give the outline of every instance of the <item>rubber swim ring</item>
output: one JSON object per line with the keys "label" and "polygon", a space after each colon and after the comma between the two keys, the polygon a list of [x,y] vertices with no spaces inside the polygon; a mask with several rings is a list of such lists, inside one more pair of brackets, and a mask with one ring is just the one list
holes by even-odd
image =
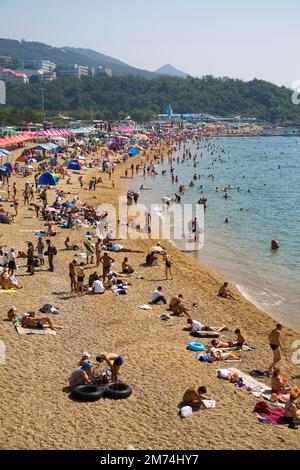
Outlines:
{"label": "rubber swim ring", "polygon": [[195,342],[190,342],[189,344],[188,342],[187,349],[194,351],[204,351],[205,349],[205,345],[201,343]]}

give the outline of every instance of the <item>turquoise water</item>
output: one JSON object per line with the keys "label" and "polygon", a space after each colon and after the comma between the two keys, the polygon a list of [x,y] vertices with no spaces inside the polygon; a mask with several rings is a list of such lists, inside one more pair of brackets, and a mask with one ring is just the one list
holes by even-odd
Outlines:
{"label": "turquoise water", "polygon": [[[205,240],[204,249],[191,255],[200,258],[203,263],[215,268],[228,279],[236,283],[241,292],[250,300],[273,317],[300,330],[300,245],[299,240],[300,218],[300,137],[224,137],[210,139],[210,144],[214,146],[214,155],[207,147],[207,141],[186,144],[186,148],[190,148],[193,155],[197,153],[199,164],[195,169],[192,160],[181,161],[183,149],[174,152],[174,157],[180,156],[180,163],[172,162],[175,168],[174,175],[179,175],[179,183],[172,183],[167,158],[163,164],[158,167],[158,175],[147,178],[146,185],[143,176],[137,178],[131,187],[138,187],[143,183],[153,190],[141,192],[140,202],[149,203],[160,203],[161,196],[172,195],[178,191],[179,184],[188,185],[194,173],[202,175],[201,180],[196,180],[194,188],[188,188],[182,199],[183,203],[196,203],[202,195],[209,200],[205,216]],[[230,190],[228,199],[224,199],[224,191],[216,192],[216,187],[222,188],[227,185],[231,185],[241,190]],[[281,247],[275,252],[270,249],[271,239],[278,239]],[[161,169],[167,169],[167,176],[161,176]],[[214,181],[207,176],[214,174]],[[223,223],[228,216],[229,224]],[[199,185],[203,185],[203,195]]]}

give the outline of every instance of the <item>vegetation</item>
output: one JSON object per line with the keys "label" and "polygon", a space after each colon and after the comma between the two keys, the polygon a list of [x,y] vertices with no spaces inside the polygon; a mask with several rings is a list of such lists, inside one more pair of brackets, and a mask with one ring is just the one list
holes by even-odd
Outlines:
{"label": "vegetation", "polygon": [[[291,90],[263,81],[255,79],[249,82],[226,78],[215,78],[211,76],[200,78],[182,78],[162,76],[151,80],[135,76],[125,76],[115,77],[101,76],[96,78],[88,77],[80,80],[62,77],[51,83],[43,84],[46,110],[47,116],[56,115],[59,111],[72,117],[102,119],[116,119],[129,115],[138,121],[148,119],[161,112],[169,102],[172,106],[174,113],[209,113],[222,116],[233,116],[254,117],[272,122],[295,121],[300,121],[300,106],[293,105],[291,101]],[[21,113],[28,115],[26,119],[36,120],[28,116],[41,111],[41,84],[30,84],[28,85],[7,85],[7,102],[9,107],[0,107],[0,121],[11,122],[15,111],[15,121],[21,119]]]}
{"label": "vegetation", "polygon": [[113,58],[92,50],[86,49],[67,47],[58,48],[43,43],[37,42],[22,41],[0,38],[0,56],[11,56],[14,62],[18,61],[20,65],[25,60],[35,60],[40,59],[49,60],[59,65],[70,65],[77,64],[97,68],[101,65],[103,69],[110,68],[114,75],[128,75],[130,74],[139,75],[150,78],[158,75],[148,71],[137,69],[125,63]]}

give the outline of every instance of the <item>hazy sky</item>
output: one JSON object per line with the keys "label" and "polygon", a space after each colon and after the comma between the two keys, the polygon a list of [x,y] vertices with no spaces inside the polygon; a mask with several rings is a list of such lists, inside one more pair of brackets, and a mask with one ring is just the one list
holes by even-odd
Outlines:
{"label": "hazy sky", "polygon": [[300,29],[299,25],[300,11],[300,0],[121,0],[0,0],[0,37],[40,41],[56,46],[74,46],[90,48],[106,54],[139,68],[154,70],[165,63],[169,63],[195,77],[210,74],[217,76],[227,76],[249,80],[254,77],[289,86],[295,80],[300,80]]}

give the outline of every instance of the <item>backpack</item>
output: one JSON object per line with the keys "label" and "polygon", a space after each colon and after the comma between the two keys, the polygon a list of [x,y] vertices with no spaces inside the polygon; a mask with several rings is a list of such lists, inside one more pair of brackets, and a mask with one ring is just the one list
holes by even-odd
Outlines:
{"label": "backpack", "polygon": [[53,246],[53,250],[52,251],[54,256],[58,255],[57,254],[57,250],[56,247]]}

